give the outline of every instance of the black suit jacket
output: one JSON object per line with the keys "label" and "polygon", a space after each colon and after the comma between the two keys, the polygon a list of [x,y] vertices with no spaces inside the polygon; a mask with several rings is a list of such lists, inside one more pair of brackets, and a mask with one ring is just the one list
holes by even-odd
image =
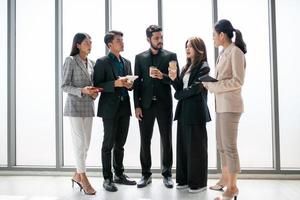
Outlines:
{"label": "black suit jacket", "polygon": [[209,73],[210,69],[207,63],[205,62],[202,64],[200,64],[192,69],[189,79],[187,88],[183,88],[183,79],[184,73],[181,73],[179,77],[172,82],[173,87],[176,91],[175,95],[174,95],[177,100],[179,100],[176,108],[175,115],[175,120],[181,119],[183,123],[188,125],[199,124],[204,124],[209,121],[211,121],[209,110],[207,104],[207,91],[199,80],[202,76]]}
{"label": "black suit jacket", "polygon": [[151,53],[150,49],[137,55],[136,54],[135,63],[135,68],[134,72],[138,77],[134,83],[134,100],[135,108],[149,108],[151,105],[153,94],[153,86],[155,82],[155,93],[158,100],[158,105],[162,107],[167,109],[172,110],[172,101],[171,86],[170,88],[171,81],[168,75],[168,70],[169,62],[173,60],[177,60],[176,54],[162,49],[157,56],[158,56],[159,63],[156,67],[164,74],[162,80],[154,79],[149,76],[149,68],[152,64]]}
{"label": "black suit jacket", "polygon": [[[120,102],[121,92],[120,88],[114,88],[114,82],[118,79],[117,74],[117,66],[114,66],[112,60],[108,56],[104,56],[96,61],[94,68],[94,87],[100,87],[104,89],[99,99],[97,116],[105,118],[114,118],[119,106]],[[130,61],[122,57],[121,58],[124,64],[125,70],[126,75],[132,75],[131,65]],[[129,114],[131,115],[130,107],[130,103],[128,104]]]}

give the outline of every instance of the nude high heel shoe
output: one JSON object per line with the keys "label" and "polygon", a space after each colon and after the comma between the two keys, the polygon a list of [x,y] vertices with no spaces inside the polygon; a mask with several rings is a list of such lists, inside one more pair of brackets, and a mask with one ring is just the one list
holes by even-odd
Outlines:
{"label": "nude high heel shoe", "polygon": [[[78,177],[77,175],[78,175],[76,172],[71,180],[72,184],[72,188],[74,188],[74,183],[75,183],[80,187],[78,188],[82,188],[81,183],[80,185],[80,180],[75,180],[79,178]],[[76,179],[76,177],[77,177],[77,178]]]}
{"label": "nude high heel shoe", "polygon": [[230,200],[234,199],[232,200],[237,200],[237,196],[238,196],[239,191],[238,189],[234,192],[227,190],[223,193],[221,197],[218,197],[214,199],[216,200]]}
{"label": "nude high heel shoe", "polygon": [[221,191],[225,191],[222,189],[226,186],[224,185],[219,182],[214,185],[209,187],[210,190]]}

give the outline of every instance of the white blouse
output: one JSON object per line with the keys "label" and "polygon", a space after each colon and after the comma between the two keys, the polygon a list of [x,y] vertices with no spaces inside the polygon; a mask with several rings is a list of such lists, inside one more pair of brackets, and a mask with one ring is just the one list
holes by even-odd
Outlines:
{"label": "white blouse", "polygon": [[186,72],[185,73],[183,77],[183,85],[184,83],[183,88],[187,88],[188,86],[188,84],[191,72],[190,74],[190,70],[189,70]]}

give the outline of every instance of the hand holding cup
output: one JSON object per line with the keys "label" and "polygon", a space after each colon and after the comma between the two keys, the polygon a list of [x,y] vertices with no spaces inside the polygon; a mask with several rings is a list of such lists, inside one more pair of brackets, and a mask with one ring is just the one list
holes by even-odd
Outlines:
{"label": "hand holding cup", "polygon": [[168,73],[169,78],[173,81],[177,78],[177,62],[174,60],[169,62]]}

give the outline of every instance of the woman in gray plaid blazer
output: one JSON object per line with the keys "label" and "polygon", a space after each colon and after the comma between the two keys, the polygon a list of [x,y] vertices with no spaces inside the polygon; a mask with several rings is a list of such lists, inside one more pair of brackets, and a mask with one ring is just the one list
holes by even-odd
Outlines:
{"label": "woman in gray plaid blazer", "polygon": [[83,188],[84,193],[90,195],[94,195],[96,192],[91,185],[86,175],[86,170],[85,163],[90,142],[93,118],[94,116],[94,100],[97,96],[98,92],[97,88],[93,87],[93,68],[95,63],[87,58],[87,56],[91,50],[91,39],[89,35],[84,33],[78,33],[74,36],[72,50],[70,56],[66,58],[63,68],[62,84],[61,88],[68,94],[65,104],[64,115],[70,117],[72,138],[77,171],[72,178],[72,188],[76,182],[82,191]]}

